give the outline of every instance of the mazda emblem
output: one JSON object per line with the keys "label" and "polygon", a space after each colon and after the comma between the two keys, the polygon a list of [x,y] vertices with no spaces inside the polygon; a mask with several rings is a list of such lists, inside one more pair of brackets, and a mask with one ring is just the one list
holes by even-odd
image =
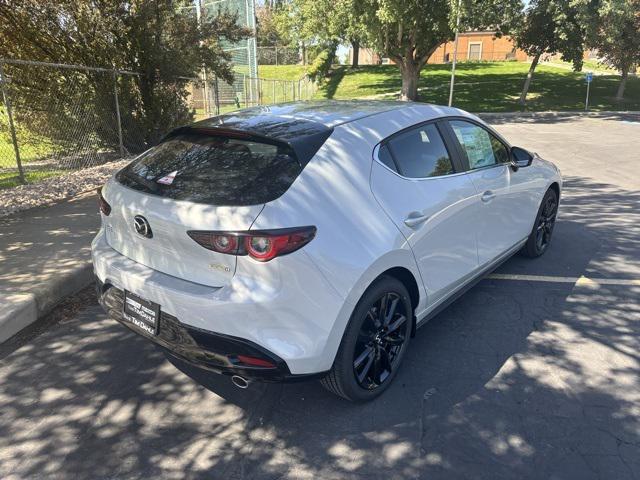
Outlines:
{"label": "mazda emblem", "polygon": [[134,227],[136,232],[140,235],[147,238],[152,238],[153,234],[149,222],[144,217],[140,215],[136,215],[134,218]]}

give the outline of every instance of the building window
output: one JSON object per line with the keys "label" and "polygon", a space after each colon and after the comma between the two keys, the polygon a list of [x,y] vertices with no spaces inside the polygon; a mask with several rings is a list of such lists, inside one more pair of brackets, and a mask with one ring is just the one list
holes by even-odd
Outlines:
{"label": "building window", "polygon": [[481,60],[482,58],[482,42],[469,42],[468,53],[468,60]]}

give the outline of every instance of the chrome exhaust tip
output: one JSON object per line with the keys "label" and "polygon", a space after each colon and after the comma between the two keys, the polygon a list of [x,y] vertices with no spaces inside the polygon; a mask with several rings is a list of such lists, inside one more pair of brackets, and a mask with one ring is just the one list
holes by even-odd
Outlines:
{"label": "chrome exhaust tip", "polygon": [[249,386],[249,380],[245,378],[238,375],[233,375],[231,378],[232,383],[237,387],[241,389],[247,389]]}

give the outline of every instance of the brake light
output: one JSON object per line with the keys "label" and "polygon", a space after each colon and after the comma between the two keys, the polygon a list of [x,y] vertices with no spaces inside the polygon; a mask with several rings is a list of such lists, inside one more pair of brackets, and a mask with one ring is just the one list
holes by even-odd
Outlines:
{"label": "brake light", "polygon": [[107,201],[106,201],[102,195],[102,187],[100,187],[96,189],[98,197],[99,209],[105,216],[109,216],[111,212],[111,207]]}
{"label": "brake light", "polygon": [[315,237],[317,227],[311,226],[306,227],[259,231],[231,232],[209,231],[188,231],[187,233],[192,239],[205,248],[219,253],[243,256],[248,255],[257,261],[266,262],[280,256],[296,251],[308,243]]}

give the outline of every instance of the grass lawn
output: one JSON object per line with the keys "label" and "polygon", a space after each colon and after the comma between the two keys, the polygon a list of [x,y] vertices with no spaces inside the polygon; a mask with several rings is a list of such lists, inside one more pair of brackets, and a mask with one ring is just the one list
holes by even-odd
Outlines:
{"label": "grass lawn", "polygon": [[[28,163],[32,161],[40,159],[45,156],[54,152],[54,150],[50,144],[40,138],[36,135],[29,135],[30,141],[29,143],[22,141],[24,136],[29,134],[25,131],[20,131],[18,137],[18,141],[20,156],[22,163]],[[11,167],[16,165],[14,148],[8,132],[4,135],[5,132],[0,131],[0,168],[5,167]],[[1,129],[4,125],[0,125]]]}
{"label": "grass lawn", "polygon": [[[64,173],[64,170],[56,169],[50,167],[44,167],[40,169],[28,168],[29,163],[43,158],[55,152],[54,147],[37,135],[29,135],[26,130],[18,130],[18,138],[21,162],[25,167],[25,178],[29,184],[35,182],[41,179]],[[0,131],[0,172],[0,189],[9,188],[20,185],[13,144],[8,133]],[[24,141],[24,137],[29,136],[29,141]],[[3,123],[0,128],[5,126]]]}
{"label": "grass lawn", "polygon": [[266,79],[297,80],[301,79],[305,74],[307,66],[301,65],[258,65],[258,77]]}
{"label": "grass lawn", "polygon": [[614,74],[619,73],[616,69],[610,67],[595,60],[585,60],[583,63],[583,70],[592,71],[600,71]]}
{"label": "grass lawn", "polygon": [[[70,172],[67,170],[46,169],[47,170],[27,171],[25,173],[25,178],[28,183],[35,183],[45,178],[58,175]],[[0,172],[0,189],[11,188],[20,185],[17,169],[13,172]]]}
{"label": "grass lawn", "polygon": [[[478,112],[565,110],[583,110],[586,90],[583,73],[577,73],[558,67],[541,65],[537,68],[529,93],[527,106],[523,109],[517,101],[530,64],[519,62],[465,62],[458,64],[456,72],[456,88],[454,94],[454,105],[469,111]],[[315,98],[340,99],[365,98],[396,98],[401,86],[399,69],[393,65],[363,66],[355,69],[345,66],[336,67],[315,94]],[[640,78],[628,79],[624,102],[617,103],[614,98],[620,77],[613,75],[596,76],[591,86],[590,110],[640,110]],[[428,65],[422,70],[419,85],[420,101],[440,104],[447,104],[450,75],[450,65]],[[271,78],[296,79],[304,72],[304,65],[282,66],[259,66],[260,75]]]}

